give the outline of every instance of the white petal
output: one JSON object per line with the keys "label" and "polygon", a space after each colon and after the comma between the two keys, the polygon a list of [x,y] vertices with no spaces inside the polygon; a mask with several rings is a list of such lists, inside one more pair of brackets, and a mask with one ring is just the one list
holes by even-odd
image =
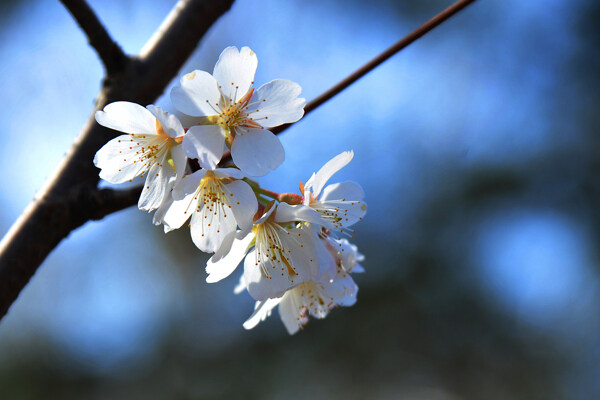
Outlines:
{"label": "white petal", "polygon": [[361,266],[363,265],[357,264],[356,265],[352,270],[353,273],[364,273],[365,271],[364,267]]}
{"label": "white petal", "polygon": [[328,249],[324,240],[319,237],[318,230],[311,226],[307,227],[302,227],[302,230],[307,232],[307,236],[311,238],[315,252],[317,261],[313,267],[312,272],[312,280],[323,283],[329,283],[336,275],[336,261]]}
{"label": "white petal", "polygon": [[300,328],[304,324],[300,321],[302,320],[301,311],[302,310],[300,304],[296,301],[296,297],[290,294],[286,293],[286,294],[279,304],[279,311],[280,317],[289,334],[292,335],[296,333]]}
{"label": "white petal", "polygon": [[104,111],[97,111],[95,114],[96,121],[100,124],[106,127],[123,132],[133,134],[156,134],[156,120],[152,113],[145,108],[137,104],[123,101],[111,103],[104,107]]}
{"label": "white petal", "polygon": [[173,201],[169,208],[164,215],[163,222],[168,229],[165,229],[165,231],[169,231],[180,228],[183,224],[191,215],[196,206],[196,201],[194,201],[194,193],[192,193],[180,200]]}
{"label": "white petal", "polygon": [[336,276],[333,280],[326,285],[323,285],[323,293],[330,297],[335,299],[344,297],[349,294],[353,294],[357,291],[357,287],[352,279],[348,273],[342,272]]}
{"label": "white petal", "polygon": [[324,286],[324,293],[334,299],[337,305],[346,306],[351,306],[356,303],[358,287],[348,273],[343,275],[339,276],[329,285]]}
{"label": "white petal", "polygon": [[234,294],[239,294],[246,290],[246,286],[243,274],[243,272],[238,282],[234,289]]}
{"label": "white petal", "polygon": [[201,181],[206,175],[206,170],[200,169],[191,174],[186,176],[174,187],[173,192],[173,196],[175,200],[179,200],[185,197],[191,193],[195,193],[199,186]]}
{"label": "white petal", "polygon": [[356,286],[356,288],[353,294],[347,294],[343,297],[335,299],[337,305],[341,306],[345,306],[347,307],[352,306],[356,303],[357,299],[358,286]]}
{"label": "white petal", "polygon": [[361,186],[354,182],[343,182],[326,186],[324,190],[320,199],[321,201],[334,200],[359,201],[363,199],[365,195],[363,190]]}
{"label": "white petal", "polygon": [[346,228],[358,222],[366,214],[367,206],[364,201],[352,201],[332,200],[320,202],[322,206],[329,209],[332,214],[336,215],[340,219],[336,223],[338,228],[342,227]]}
{"label": "white petal", "polygon": [[237,179],[241,179],[245,176],[241,170],[234,168],[219,168],[213,171],[216,177],[221,178],[225,178],[229,177]]}
{"label": "white petal", "polygon": [[96,154],[94,160],[94,164],[101,169],[99,176],[103,179],[111,183],[116,184],[122,183],[132,179],[140,175],[146,166],[141,162],[135,162],[139,157],[136,153],[136,149],[130,149],[132,140],[130,135],[122,135],[111,140],[102,147]]}
{"label": "white petal", "polygon": [[243,47],[240,51],[235,47],[227,47],[221,54],[214,68],[213,75],[216,80],[221,87],[220,92],[236,102],[244,96],[249,90],[253,83],[258,61],[255,53],[248,47]]}
{"label": "white petal", "polygon": [[234,195],[228,197],[233,214],[237,223],[242,230],[249,230],[252,226],[253,217],[256,213],[258,208],[258,204],[256,196],[248,183],[241,180],[237,180],[225,185],[225,187]]}
{"label": "white petal", "polygon": [[[240,239],[236,237],[230,246],[221,246],[225,249],[219,249],[208,261],[206,267],[206,271],[208,274],[206,281],[210,283],[218,282],[231,274],[237,267],[242,260],[246,255],[248,248],[255,236],[255,235],[251,233]],[[233,236],[238,235],[235,232]],[[228,250],[225,254],[224,250]]]}
{"label": "white petal", "polygon": [[289,246],[293,256],[293,262],[298,274],[294,284],[298,284],[302,282],[310,281],[312,276],[313,276],[319,267],[319,256],[314,246],[314,240],[315,231],[312,229],[307,229],[306,227],[289,229],[291,234],[287,237],[293,239],[291,245]]}
{"label": "white petal", "polygon": [[305,183],[305,189],[307,190],[312,187],[312,192],[317,198],[327,181],[338,171],[350,162],[353,157],[353,151],[347,151],[340,154],[329,161],[315,174]]}
{"label": "white petal", "polygon": [[271,268],[272,262],[266,268],[270,270],[270,278],[263,275],[260,265],[257,265],[257,251],[255,247],[247,256],[244,261],[244,279],[246,283],[248,292],[256,301],[263,301],[269,298],[274,298],[281,297],[288,289],[292,287],[290,280],[286,274],[281,274]]}
{"label": "white petal", "polygon": [[260,87],[255,93],[250,101],[250,104],[256,104],[248,110],[250,117],[262,126],[266,128],[274,127],[283,124],[297,122],[304,114],[304,107],[307,100],[298,97],[301,92],[301,87],[296,83],[288,80],[276,79]]}
{"label": "white petal", "polygon": [[317,211],[305,205],[290,205],[286,203],[279,203],[275,217],[275,221],[283,223],[287,222],[300,221],[309,222],[317,225],[326,226],[331,225],[326,221],[325,221]]}
{"label": "white petal", "polygon": [[[249,294],[256,300],[260,301],[281,296],[289,289],[305,281],[310,280],[313,270],[318,262],[314,247],[306,232],[296,228],[291,228],[279,234],[279,244],[295,274],[291,275],[285,263],[280,261],[281,252],[277,261],[270,257],[258,257],[257,246],[249,253],[244,262],[244,277]],[[267,277],[263,271],[268,272]],[[257,242],[261,239],[257,237]]]}
{"label": "white petal", "polygon": [[184,150],[188,157],[197,159],[202,168],[213,170],[215,169],[223,154],[225,149],[225,137],[222,128],[216,125],[201,125],[190,127],[187,133],[184,137],[182,143]]}
{"label": "white petal", "polygon": [[181,136],[185,133],[180,121],[176,116],[167,112],[162,110],[160,107],[153,105],[148,105],[146,108],[152,113],[159,122],[163,130],[169,137],[173,138]]}
{"label": "white petal", "polygon": [[170,155],[173,160],[173,163],[175,167],[176,177],[175,185],[179,181],[183,178],[187,165],[187,158],[182,145],[177,144],[172,146],[170,151]]}
{"label": "white petal", "polygon": [[280,302],[281,298],[275,299],[268,299],[264,301],[260,302],[256,302],[254,311],[252,315],[244,322],[243,327],[248,330],[254,328],[259,322],[263,321],[270,316],[272,311]]}
{"label": "white petal", "polygon": [[[356,246],[352,244],[351,245],[354,250],[356,254],[356,258],[357,262],[361,262],[365,260],[365,256],[357,250],[357,246]],[[342,240],[344,240],[343,238]]]}
{"label": "white petal", "polygon": [[[156,210],[153,217],[153,225],[159,225],[164,223],[164,217],[174,201],[171,195],[167,195],[163,200],[160,206]],[[165,233],[169,232],[171,229],[165,224]]]}
{"label": "white petal", "polygon": [[172,187],[169,183],[170,179],[175,176],[175,172],[168,164],[163,167],[160,166],[155,162],[147,173],[147,177],[140,197],[138,203],[138,207],[140,210],[151,211],[159,207],[163,202],[166,196],[169,195]]}
{"label": "white petal", "polygon": [[341,267],[347,272],[365,272],[363,267],[357,262],[364,260],[364,255],[358,252],[357,246],[351,243],[345,238],[340,240],[331,240],[330,242],[337,252],[334,256],[341,262]]}
{"label": "white petal", "polygon": [[275,169],[285,160],[285,152],[278,138],[271,132],[267,130],[251,128],[246,130],[242,135],[238,133],[232,144],[231,152],[234,163],[246,174],[252,176],[264,176],[270,171]]}
{"label": "white petal", "polygon": [[229,213],[229,207],[217,202],[205,204],[201,200],[198,204],[200,210],[194,210],[190,224],[191,236],[194,243],[201,251],[213,253],[217,251],[229,233],[236,231],[237,225],[234,216]]}
{"label": "white petal", "polygon": [[[232,246],[236,241],[240,241],[249,236],[250,243],[254,237],[254,233],[246,231],[239,230],[236,232],[228,234],[226,239],[223,242],[221,246],[213,255],[209,261],[215,264],[230,253]],[[243,254],[241,257],[243,258]]]}
{"label": "white petal", "polygon": [[274,201],[270,203],[271,205],[258,220],[254,222],[254,225],[257,225],[262,223],[266,221],[276,209],[277,207]]}
{"label": "white petal", "polygon": [[192,116],[207,116],[219,114],[218,107],[221,97],[217,82],[210,74],[204,71],[196,70],[183,76],[180,80],[179,86],[175,86],[171,91],[171,100],[173,104],[177,109],[185,114]]}

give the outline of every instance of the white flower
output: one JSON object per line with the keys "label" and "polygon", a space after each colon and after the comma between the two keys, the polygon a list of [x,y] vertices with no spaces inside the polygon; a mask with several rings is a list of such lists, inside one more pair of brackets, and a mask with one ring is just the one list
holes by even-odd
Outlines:
{"label": "white flower", "polygon": [[351,243],[346,239],[332,239],[331,237],[327,237],[328,245],[327,247],[333,256],[337,266],[347,273],[360,273],[364,272],[364,268],[358,263],[364,261],[364,255],[359,252],[357,246]]}
{"label": "white flower", "polygon": [[216,252],[229,233],[235,233],[238,226],[243,230],[249,230],[258,207],[256,196],[249,185],[242,180],[243,174],[236,168],[207,168],[207,164],[200,158],[200,164],[203,168],[183,178],[173,191],[173,200],[161,221],[165,224],[165,232],[179,228],[191,217],[189,224],[192,240],[199,249],[205,252]]}
{"label": "white flower", "polygon": [[231,147],[231,153],[234,163],[247,174],[253,176],[261,176],[278,167],[284,161],[284,150],[278,138],[267,129],[282,124],[296,122],[303,116],[305,99],[298,97],[301,91],[300,86],[294,82],[278,79],[265,84],[255,91],[252,87],[257,66],[257,56],[249,47],[243,47],[240,51],[235,47],[228,47],[221,54],[212,75],[204,71],[196,70],[182,77],[179,86],[174,87],[171,93],[172,103],[182,112],[193,117],[204,117],[202,124],[189,128],[187,136],[191,138],[197,137],[193,144],[198,147],[198,153],[208,153],[210,159],[219,160],[224,152],[225,144]]}
{"label": "white flower", "polygon": [[[318,239],[326,249],[330,261],[334,266],[335,272],[330,279],[327,274],[313,275],[312,279],[288,290],[282,297],[256,302],[254,312],[243,325],[245,329],[251,329],[271,315],[272,310],[278,306],[281,319],[289,334],[293,334],[309,322],[309,315],[321,319],[325,318],[330,310],[336,306],[351,306],[356,302],[357,286],[348,273],[353,272],[365,272],[358,262],[363,260],[364,256],[358,252],[358,248],[345,239],[337,240],[330,237],[321,235]],[[243,277],[233,292],[240,293],[247,286]]]}
{"label": "white flower", "polygon": [[255,311],[243,325],[245,329],[251,329],[271,315],[272,309],[279,305],[280,317],[289,334],[293,334],[309,322],[309,315],[319,319],[325,318],[331,309],[337,306],[352,306],[356,301],[356,295],[358,291],[358,287],[349,275],[340,269],[338,275],[330,282],[308,281],[290,289],[280,298],[258,301],[255,306]]}
{"label": "white flower", "polygon": [[364,192],[359,184],[352,182],[347,182],[332,184],[324,187],[328,180],[338,171],[350,162],[353,157],[353,151],[348,151],[340,154],[329,161],[315,174],[314,173],[311,177],[301,189],[304,193],[304,204],[318,211],[324,219],[334,226],[334,229],[341,231],[362,219],[366,212],[367,207],[363,200],[364,196]]}
{"label": "white flower", "polygon": [[100,170],[100,177],[112,183],[116,184],[131,180],[136,177],[146,175],[145,183],[137,206],[142,210],[151,211],[159,207],[170,193],[173,186],[183,175],[186,164],[186,157],[181,145],[181,139],[184,134],[184,130],[177,118],[163,111],[158,107],[150,105],[145,108],[137,104],[128,102],[114,102],[106,106],[103,111],[97,111],[95,117],[98,123],[106,127],[123,132],[128,133],[111,140],[96,153],[94,163]]}
{"label": "white flower", "polygon": [[263,300],[282,296],[286,290],[310,279],[318,265],[318,261],[311,237],[305,230],[295,227],[295,221],[320,220],[319,214],[304,205],[290,206],[284,202],[272,207],[255,223],[250,233],[240,232],[230,234],[221,247],[208,262],[206,269],[208,275],[207,282],[216,282],[230,275],[244,258],[244,283],[250,295],[257,300]]}

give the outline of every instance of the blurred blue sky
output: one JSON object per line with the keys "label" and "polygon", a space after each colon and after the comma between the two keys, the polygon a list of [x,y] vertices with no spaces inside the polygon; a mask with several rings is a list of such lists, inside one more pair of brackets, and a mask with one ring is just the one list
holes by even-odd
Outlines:
{"label": "blurred blue sky", "polygon": [[[564,73],[577,50],[575,10],[585,1],[509,0],[501,2],[478,2],[334,98],[280,137],[286,150],[286,163],[259,182],[276,191],[297,191],[297,185],[333,156],[351,148],[356,152],[353,162],[336,176],[336,180],[356,180],[364,186],[370,211],[365,222],[358,226],[357,243],[362,244],[361,229],[374,235],[408,242],[418,209],[439,186],[453,180],[453,174],[474,165],[510,165],[516,168],[555,150],[579,147],[585,130],[575,117],[580,105]],[[168,329],[170,320],[198,318],[198,327],[187,333],[201,346],[204,338],[243,336],[241,324],[253,308],[249,298],[231,294],[237,276],[210,287],[189,269],[203,269],[203,255],[184,260],[154,243],[163,233],[150,223],[150,217],[133,208],[79,228],[52,253],[0,325],[0,355],[17,354],[30,341],[49,340],[86,365],[103,371],[123,361],[140,362],[153,355],[148,351]],[[103,76],[101,65],[77,26],[57,1],[26,1],[1,18],[0,51],[3,95],[0,99],[3,145],[0,149],[1,186],[0,224],[5,232],[41,186],[88,117]],[[588,305],[598,304],[595,259],[588,229],[560,210],[542,210],[510,205],[479,216],[471,228],[476,234],[469,257],[478,269],[475,278],[494,302],[516,317],[567,341],[584,337],[591,347],[598,345],[598,323],[586,323]],[[256,81],[259,85],[275,78],[291,79],[303,85],[303,94],[309,101],[423,22],[400,15],[384,2],[377,6],[357,1],[344,8],[338,2],[238,0],[228,14],[216,23],[182,72],[198,68],[211,71],[222,48],[249,45],[260,57]],[[132,1],[96,0],[89,2],[127,53],[137,53],[173,5],[173,1]],[[369,264],[370,253],[391,251],[375,243],[365,250],[367,275],[359,278],[373,283],[384,278],[392,266]],[[168,246],[193,246],[179,243],[187,234],[166,238]],[[157,103],[171,110],[167,96]],[[440,9],[452,2],[439,1]],[[283,327],[273,334],[285,335]]]}

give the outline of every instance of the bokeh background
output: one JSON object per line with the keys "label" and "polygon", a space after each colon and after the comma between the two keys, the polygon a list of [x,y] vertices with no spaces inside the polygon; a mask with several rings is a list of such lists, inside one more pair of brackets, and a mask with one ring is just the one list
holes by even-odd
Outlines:
{"label": "bokeh background", "polygon": [[[345,150],[354,149],[356,158],[334,178],[361,182],[370,208],[354,239],[366,257],[364,274],[355,276],[360,289],[356,306],[334,310],[326,320],[312,320],[304,331],[290,338],[276,314],[250,332],[240,326],[254,306],[248,294],[232,295],[238,274],[212,286],[204,283],[206,256],[194,247],[185,228],[165,236],[148,215],[132,207],[74,231],[47,259],[0,324],[0,399],[193,399],[197,398],[462,399],[600,399],[600,180],[600,112],[600,3],[590,0],[506,0],[477,2],[399,54],[281,135],[287,159],[278,170],[259,181],[275,191],[293,191],[327,160]],[[0,227],[5,233],[56,165],[89,115],[103,76],[102,66],[72,19],[56,0],[0,1],[0,138]],[[284,77],[300,83],[309,101],[449,4],[441,0],[260,0],[237,0],[231,11],[210,30],[182,72],[198,68],[211,71],[223,47],[250,45],[259,57],[257,84]],[[174,0],[90,0],[92,6],[127,53],[137,53],[174,4]],[[167,95],[157,103],[171,109]]]}

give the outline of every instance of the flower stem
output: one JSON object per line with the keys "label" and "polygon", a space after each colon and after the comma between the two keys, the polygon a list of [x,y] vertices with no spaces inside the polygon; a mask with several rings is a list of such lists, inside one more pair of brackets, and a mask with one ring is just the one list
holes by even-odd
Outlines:
{"label": "flower stem", "polygon": [[260,185],[255,181],[246,177],[242,179],[245,182],[249,184],[252,189],[256,192],[260,187]]}
{"label": "flower stem", "polygon": [[280,196],[280,194],[269,190],[268,189],[258,188],[257,187],[257,192],[263,195],[273,199],[278,200]]}
{"label": "flower stem", "polygon": [[257,195],[257,199],[259,206],[261,206],[266,207],[272,200],[266,198],[259,195],[258,197]]}

